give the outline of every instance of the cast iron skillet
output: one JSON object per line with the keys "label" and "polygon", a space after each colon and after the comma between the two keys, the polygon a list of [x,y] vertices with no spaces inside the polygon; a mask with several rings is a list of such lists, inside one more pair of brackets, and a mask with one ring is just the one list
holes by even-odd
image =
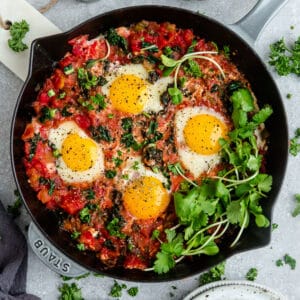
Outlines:
{"label": "cast iron skillet", "polygon": [[215,257],[202,256],[193,260],[186,259],[179,263],[174,270],[165,275],[158,275],[152,272],[119,269],[105,270],[98,259],[93,255],[88,255],[78,251],[70,241],[68,234],[59,230],[60,215],[47,210],[41,202],[37,200],[35,192],[29,186],[22,161],[23,153],[23,143],[21,139],[26,123],[30,122],[33,112],[31,105],[37,95],[37,85],[42,83],[51,73],[56,63],[70,48],[67,41],[81,34],[89,34],[91,39],[111,27],[126,26],[144,19],[160,22],[167,21],[175,23],[182,28],[192,28],[195,34],[217,43],[221,49],[225,45],[230,45],[230,50],[236,54],[231,57],[233,61],[246,76],[250,83],[254,92],[258,99],[260,106],[267,103],[273,107],[274,112],[266,125],[270,134],[270,141],[267,162],[268,171],[273,177],[273,188],[268,197],[262,204],[266,216],[271,219],[271,211],[282,182],[286,165],[288,144],[287,127],[286,119],[281,99],[277,87],[258,56],[241,38],[221,24],[207,17],[183,9],[161,6],[139,6],[124,8],[103,14],[87,21],[67,32],[35,40],[31,47],[30,67],[28,77],[18,98],[12,125],[11,146],[12,164],[15,178],[25,204],[34,222],[50,242],[71,259],[88,269],[111,277],[128,280],[154,282],[179,279],[196,274],[216,264],[235,253],[264,246],[270,242],[271,228],[259,229],[255,226],[251,226],[244,233],[239,244],[233,249],[224,249]]}

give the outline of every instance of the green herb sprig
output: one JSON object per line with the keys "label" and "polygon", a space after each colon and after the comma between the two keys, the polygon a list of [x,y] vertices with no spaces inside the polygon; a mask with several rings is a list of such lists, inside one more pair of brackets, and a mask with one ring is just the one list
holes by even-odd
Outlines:
{"label": "green herb sprig", "polygon": [[29,48],[28,47],[23,41],[24,38],[26,34],[29,30],[29,24],[24,20],[20,21],[22,22],[14,22],[10,27],[10,33],[11,37],[8,41],[8,45],[12,50],[16,52],[20,52],[25,50]]}
{"label": "green herb sprig", "polygon": [[290,48],[286,43],[283,38],[272,44],[270,46],[269,64],[273,66],[278,74],[278,75],[282,76],[286,76],[292,73],[300,77],[300,36],[294,43]]}

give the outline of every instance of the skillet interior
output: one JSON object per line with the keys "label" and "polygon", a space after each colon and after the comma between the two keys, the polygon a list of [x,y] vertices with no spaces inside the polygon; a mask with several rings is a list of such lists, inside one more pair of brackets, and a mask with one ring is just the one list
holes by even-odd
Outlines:
{"label": "skillet interior", "polygon": [[211,257],[203,256],[192,261],[187,259],[177,265],[175,269],[167,274],[158,276],[152,272],[147,272],[121,269],[105,270],[98,260],[92,255],[86,255],[80,252],[71,244],[68,236],[59,230],[59,215],[45,209],[44,205],[36,199],[35,193],[28,184],[22,161],[23,153],[23,143],[21,139],[26,123],[30,121],[33,113],[31,106],[37,95],[36,86],[41,83],[49,76],[55,64],[70,48],[67,41],[75,36],[88,33],[92,38],[112,27],[125,26],[143,19],[160,22],[167,21],[174,23],[183,28],[193,28],[195,34],[217,43],[221,49],[225,45],[230,45],[231,52],[236,53],[232,57],[233,61],[245,75],[251,84],[252,88],[258,99],[260,105],[267,103],[273,107],[274,113],[266,124],[270,134],[269,152],[267,158],[267,167],[269,172],[273,177],[273,188],[268,197],[262,205],[267,217],[271,218],[271,211],[282,182],[286,166],[288,145],[287,125],[285,114],[278,89],[265,67],[253,50],[235,34],[221,24],[207,17],[183,9],[160,6],[136,6],[117,10],[103,14],[87,21],[68,32],[35,40],[31,48],[31,58],[29,74],[18,99],[12,124],[11,141],[11,148],[12,164],[16,181],[26,206],[35,223],[42,231],[51,243],[72,259],[88,269],[113,277],[128,280],[154,282],[180,279],[200,272],[218,263],[224,259],[238,252],[248,250],[267,245],[270,241],[271,233],[271,228],[259,229],[252,225],[244,234],[238,246],[234,249],[226,249],[216,256]]}

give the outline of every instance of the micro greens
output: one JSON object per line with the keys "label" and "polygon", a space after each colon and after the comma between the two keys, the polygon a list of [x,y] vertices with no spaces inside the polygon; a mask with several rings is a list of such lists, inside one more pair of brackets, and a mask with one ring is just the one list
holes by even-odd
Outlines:
{"label": "micro greens", "polygon": [[161,61],[164,66],[167,67],[163,74],[165,76],[167,76],[175,70],[174,77],[174,85],[168,89],[168,93],[169,93],[172,99],[172,104],[180,104],[182,100],[183,96],[181,91],[178,87],[177,78],[178,80],[178,74],[181,67],[184,62],[188,60],[188,66],[185,67],[185,71],[189,74],[193,74],[193,76],[200,77],[203,75],[197,63],[194,59],[199,59],[208,60],[216,66],[220,72],[223,78],[225,78],[225,74],[223,70],[219,64],[213,59],[203,54],[216,54],[219,52],[213,51],[200,51],[198,52],[193,52],[185,54],[181,59],[175,60],[163,54],[161,56]]}
{"label": "micro greens", "polygon": [[258,227],[269,227],[269,221],[264,215],[259,201],[264,198],[271,188],[272,182],[272,176],[260,172],[262,158],[259,152],[254,132],[273,113],[269,105],[256,112],[253,98],[248,89],[241,87],[234,91],[230,97],[232,108],[232,118],[236,129],[228,133],[228,138],[219,140],[221,147],[221,157],[226,166],[217,176],[202,179],[201,186],[186,177],[183,170],[176,164],[170,166],[170,171],[175,172],[183,177],[190,186],[187,190],[180,190],[174,193],[174,205],[179,224],[170,229],[165,229],[166,241],[162,243],[153,267],[145,270],[153,270],[159,274],[167,272],[186,256],[201,255],[201,254],[214,255],[219,252],[219,247],[215,242],[227,233],[229,227],[234,228],[230,235],[234,239],[229,247],[234,247],[239,241],[244,230],[249,224],[252,215]]}

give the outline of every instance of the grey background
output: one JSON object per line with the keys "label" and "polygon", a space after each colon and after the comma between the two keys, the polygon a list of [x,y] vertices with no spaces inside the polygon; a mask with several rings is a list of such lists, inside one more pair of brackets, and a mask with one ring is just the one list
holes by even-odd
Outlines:
{"label": "grey background", "polygon": [[[295,204],[294,193],[300,193],[300,155],[296,157],[289,156],[288,168],[284,183],[273,211],[273,222],[279,224],[279,228],[273,232],[271,244],[264,248],[240,254],[228,259],[226,263],[226,278],[234,280],[243,279],[249,268],[254,267],[258,268],[258,276],[256,282],[269,286],[283,293],[293,300],[300,299],[300,265],[298,265],[294,271],[287,266],[277,267],[274,262],[288,253],[300,263],[300,216],[294,219],[291,214]],[[137,1],[119,0],[108,1],[102,0],[88,4],[72,0],[60,0],[57,5],[44,15],[63,30],[67,30],[79,23],[102,12],[116,8],[140,4],[163,4],[187,8],[194,11],[198,11],[226,23],[231,23],[239,19],[255,4],[257,0],[208,0],[198,1],[194,0],[160,1]],[[13,191],[15,187],[10,164],[9,141],[11,119],[18,94],[23,83],[0,63],[0,197],[5,205],[14,201]],[[300,0],[290,0],[287,4],[263,31],[255,46],[256,50],[264,62],[268,62],[269,44],[284,36],[287,42],[295,40],[300,34]],[[58,299],[58,287],[62,282],[60,277],[41,263],[29,249],[27,290],[46,300]],[[127,282],[128,287],[139,286],[139,293],[137,297],[131,298],[124,290],[122,299],[180,299],[190,291],[198,286],[198,275],[190,278],[170,283],[154,284],[138,284]],[[268,66],[280,89],[288,118],[290,137],[294,134],[295,129],[300,127],[300,107],[299,80],[296,76],[280,77]],[[83,296],[88,300],[105,299],[110,299],[108,295],[113,282],[112,278],[98,278],[91,276],[76,282],[82,289]],[[18,221],[22,228],[31,221],[23,208],[22,215]],[[37,8],[46,4],[48,0],[27,0]],[[293,95],[290,100],[285,97],[289,93]],[[170,291],[175,295],[171,298]],[[291,26],[295,26],[292,31]],[[175,290],[172,286],[176,286]]]}

